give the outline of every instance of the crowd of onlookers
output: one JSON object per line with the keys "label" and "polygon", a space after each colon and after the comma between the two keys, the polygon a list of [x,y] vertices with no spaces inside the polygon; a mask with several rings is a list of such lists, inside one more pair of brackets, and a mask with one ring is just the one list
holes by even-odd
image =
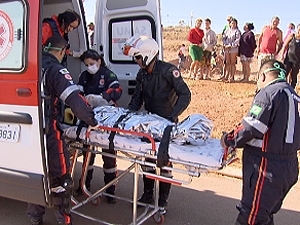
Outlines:
{"label": "crowd of onlookers", "polygon": [[245,23],[243,27],[243,32],[238,28],[238,20],[228,15],[226,24],[222,32],[222,44],[221,48],[217,48],[217,38],[216,34],[211,28],[211,21],[208,17],[204,21],[205,24],[204,29],[201,29],[202,23],[202,19],[198,18],[195,22],[195,27],[189,30],[188,39],[190,43],[188,47],[188,51],[192,61],[189,69],[184,67],[186,58],[185,50],[185,45],[180,46],[178,55],[179,59],[179,69],[189,70],[189,78],[194,79],[211,79],[212,63],[221,67],[221,75],[219,79],[225,82],[235,82],[236,68],[238,57],[242,65],[242,71],[243,77],[240,81],[248,81],[251,74],[251,63],[255,54],[258,58],[258,69],[267,59],[276,59],[283,62],[286,68],[288,81],[294,88],[297,83],[297,76],[300,66],[300,24],[296,29],[293,23],[288,24],[288,28],[285,34],[278,28],[280,20],[277,16],[273,17],[270,24],[264,26],[257,41],[255,38],[254,29],[254,24],[249,22]]}

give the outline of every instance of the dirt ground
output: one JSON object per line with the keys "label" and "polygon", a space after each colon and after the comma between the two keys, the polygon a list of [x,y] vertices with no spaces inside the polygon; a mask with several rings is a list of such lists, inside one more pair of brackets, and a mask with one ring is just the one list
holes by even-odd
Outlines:
{"label": "dirt ground", "polygon": [[[216,80],[220,77],[217,75],[213,76],[211,80],[192,80],[184,78],[190,89],[192,94],[192,99],[190,104],[186,111],[179,117],[182,119],[191,114],[196,113],[201,113],[214,122],[214,128],[211,136],[215,138],[220,138],[222,131],[229,131],[235,128],[236,125],[240,123],[243,117],[249,109],[255,93],[256,85],[254,81],[250,82],[240,82],[237,80],[242,79],[239,62],[237,68],[237,74],[234,83],[226,83]],[[176,56],[176,52],[170,51],[164,51],[164,57],[166,61],[176,64],[178,60],[172,56]],[[251,77],[253,80],[256,73],[255,69]],[[183,72],[181,76],[185,77],[189,74]]]}

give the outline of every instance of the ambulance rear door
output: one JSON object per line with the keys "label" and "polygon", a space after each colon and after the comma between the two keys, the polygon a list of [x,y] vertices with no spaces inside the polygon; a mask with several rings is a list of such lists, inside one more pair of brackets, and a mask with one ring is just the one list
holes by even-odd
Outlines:
{"label": "ambulance rear door", "polygon": [[9,0],[5,1],[0,1],[0,196],[43,205],[47,205],[49,198],[46,158],[44,146],[41,103],[39,81],[39,77],[41,73],[40,62],[41,47],[40,32],[40,14],[41,2],[37,0]]}
{"label": "ambulance rear door", "polygon": [[136,75],[139,69],[138,65],[134,62],[133,58],[123,55],[122,50],[123,43],[130,37],[134,35],[146,35],[154,38],[158,43],[160,47],[160,51],[159,58],[162,58],[162,35],[161,28],[160,5],[160,0],[97,0],[95,13],[95,44],[94,48],[99,52],[103,53],[105,61],[109,68],[117,75],[123,90],[122,98],[117,102],[119,106],[127,107],[135,88],[136,80],[135,82]]}

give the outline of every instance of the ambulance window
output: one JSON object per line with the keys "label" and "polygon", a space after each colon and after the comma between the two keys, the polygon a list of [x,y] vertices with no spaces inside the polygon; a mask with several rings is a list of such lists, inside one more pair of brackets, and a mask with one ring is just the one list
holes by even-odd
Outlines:
{"label": "ambulance window", "polygon": [[111,20],[109,26],[109,38],[110,42],[109,51],[109,61],[116,63],[134,63],[133,58],[128,56],[125,56],[122,52],[122,47],[125,41],[129,38],[134,35],[144,35],[156,38],[155,22],[152,18],[148,17],[138,17],[134,18],[127,18],[121,19]]}
{"label": "ambulance window", "polygon": [[10,1],[0,2],[0,72],[20,72],[24,69],[25,65],[25,52],[26,48],[24,38],[25,33],[26,15],[26,7],[22,1],[12,0]]}

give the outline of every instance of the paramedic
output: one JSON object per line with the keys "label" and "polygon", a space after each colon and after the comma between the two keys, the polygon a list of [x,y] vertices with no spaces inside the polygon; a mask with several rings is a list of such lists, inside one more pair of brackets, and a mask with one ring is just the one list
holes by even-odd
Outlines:
{"label": "paramedic", "polygon": [[[62,119],[61,110],[64,104],[69,106],[77,117],[89,125],[96,127],[97,123],[94,118],[94,114],[91,107],[88,104],[79,94],[80,90],[73,81],[71,76],[66,68],[61,65],[61,62],[65,54],[67,42],[60,36],[56,35],[49,38],[45,43],[44,51],[42,56],[43,78],[43,86],[45,98],[45,122],[46,142],[47,154],[49,169],[49,174],[52,198],[55,209],[55,214],[58,224],[71,224],[70,213],[70,204],[73,182],[69,173],[70,167],[70,157],[66,147],[65,142],[62,136],[63,132],[61,124]],[[45,207],[40,205],[28,204],[28,214],[33,225],[37,225],[42,224],[42,217],[45,212]]]}
{"label": "paramedic", "polygon": [[61,64],[66,65],[67,57],[67,55],[75,57],[79,57],[81,53],[79,52],[74,51],[70,51],[69,40],[68,33],[72,31],[77,28],[80,24],[81,20],[79,14],[72,10],[66,10],[65,12],[58,14],[58,16],[54,15],[50,18],[45,18],[42,23],[42,44],[44,45],[48,38],[54,35],[59,35],[65,39],[68,44],[66,50],[66,55],[63,60]]}
{"label": "paramedic", "polygon": [[[133,37],[126,42],[123,48],[123,54],[134,57],[135,61],[140,67],[136,80],[137,81],[135,91],[129,104],[129,109],[133,111],[138,111],[144,103],[145,110],[163,117],[173,122],[178,122],[178,116],[186,109],[190,102],[191,96],[190,90],[184,81],[178,69],[174,65],[158,60],[158,54],[159,48],[157,42],[152,38],[145,36]],[[139,201],[145,203],[151,203],[153,199],[154,180],[147,178],[144,174],[143,178],[144,184],[144,192]],[[162,208],[161,213],[166,213],[167,201],[171,185],[170,183],[160,182],[159,187],[159,206]],[[162,170],[162,175],[168,177],[172,177],[171,171]],[[153,167],[144,167],[143,170],[152,173],[156,173]]]}
{"label": "paramedic", "polygon": [[222,136],[221,143],[223,147],[229,146],[237,148],[244,148],[243,155],[243,185],[241,205],[237,207],[239,213],[235,225],[274,225],[273,215],[280,210],[283,200],[293,185],[297,182],[298,176],[298,168],[297,149],[299,149],[300,121],[298,109],[300,98],[286,81],[286,72],[283,64],[275,60],[269,60],[262,65],[259,71],[257,85],[259,90],[255,97],[251,108],[248,114],[243,120],[236,130]]}
{"label": "paramedic", "polygon": [[[86,70],[80,75],[78,85],[79,87],[86,97],[87,101],[94,107],[104,105],[116,105],[116,101],[120,99],[122,92],[117,76],[112,71],[107,68],[104,60],[102,56],[98,54],[96,50],[87,50],[81,55],[79,59],[85,64]],[[102,156],[104,163],[103,167],[104,175],[104,181],[106,185],[116,177],[117,170],[116,165],[116,159],[111,157]],[[87,172],[86,182],[85,183],[88,190],[90,189],[91,180],[93,175],[93,168],[89,168]],[[106,192],[114,196],[115,190],[115,184],[106,189]],[[113,149],[102,149],[103,153],[104,152],[116,155],[116,151]],[[93,97],[98,97],[102,100],[100,105],[95,105],[95,101],[93,101]],[[92,154],[89,164],[90,167],[94,164],[95,154]],[[115,203],[116,199],[115,198],[107,197],[108,203]],[[81,186],[75,191],[78,195],[82,193]],[[85,153],[84,156],[85,159]]]}

